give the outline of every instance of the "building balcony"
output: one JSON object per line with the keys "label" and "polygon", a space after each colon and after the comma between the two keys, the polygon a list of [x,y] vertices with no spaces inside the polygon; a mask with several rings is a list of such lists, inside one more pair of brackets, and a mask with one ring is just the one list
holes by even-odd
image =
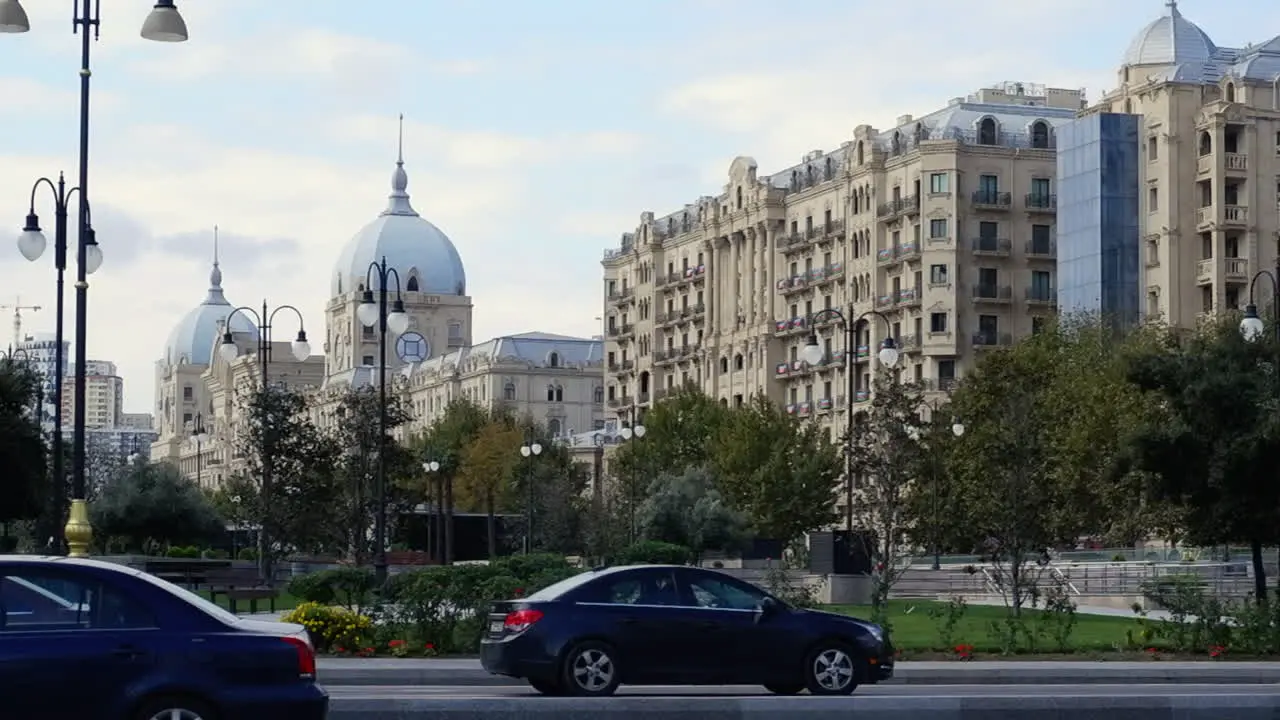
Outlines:
{"label": "building balcony", "polygon": [[1011,207],[1011,193],[992,190],[978,190],[973,192],[971,198],[974,209],[988,210],[1009,210]]}
{"label": "building balcony", "polygon": [[921,303],[922,292],[920,287],[914,286],[899,289],[896,293],[895,302],[896,307],[901,308],[907,308],[917,306]]}
{"label": "building balcony", "polygon": [[[1210,231],[1215,226],[1220,225],[1226,227],[1246,227],[1249,220],[1249,207],[1237,205],[1210,205],[1203,207],[1197,208],[1195,216],[1198,231]],[[1221,214],[1215,211],[1221,206]]]}
{"label": "building balcony", "polygon": [[1056,306],[1058,299],[1058,294],[1056,289],[1040,287],[1028,287],[1025,292],[1027,303],[1033,305],[1051,305]]}
{"label": "building balcony", "polygon": [[891,293],[878,296],[875,301],[875,307],[882,310],[892,308],[896,302],[896,296]]}
{"label": "building balcony", "polygon": [[991,332],[977,332],[972,337],[972,344],[976,347],[993,347],[1008,346],[1012,344],[1012,338],[1009,333]]}
{"label": "building balcony", "polygon": [[1234,174],[1240,174],[1247,173],[1249,169],[1248,156],[1242,153],[1231,153],[1224,153],[1224,168],[1227,173]]}
{"label": "building balcony", "polygon": [[891,219],[904,215],[914,215],[919,213],[919,196],[911,195],[898,198],[880,204],[877,208],[877,218],[883,220]]}
{"label": "building balcony", "polygon": [[1010,285],[986,284],[978,284],[973,286],[972,291],[972,298],[977,302],[992,302],[1001,303],[1010,301],[1012,293]]}
{"label": "building balcony", "polygon": [[635,294],[633,288],[624,288],[626,289],[609,294],[608,299],[611,304],[623,304],[633,299]]}
{"label": "building balcony", "polygon": [[796,317],[789,320],[783,320],[775,322],[775,328],[774,335],[777,337],[784,337],[797,334],[806,330],[808,325],[806,317]]}
{"label": "building balcony", "polygon": [[843,263],[835,262],[824,267],[816,269],[810,272],[810,284],[826,285],[834,280],[843,276],[844,272]]}
{"label": "building balcony", "polygon": [[809,277],[805,274],[798,274],[788,278],[776,281],[776,290],[784,296],[789,296],[800,292],[807,289],[809,285]]}
{"label": "building balcony", "polygon": [[1011,251],[1011,241],[1005,238],[989,237],[984,237],[980,236],[972,240],[972,250],[975,255],[998,256],[1008,256]]}
{"label": "building balcony", "polygon": [[[1222,259],[1221,271],[1223,280],[1230,282],[1247,282],[1249,278],[1249,267],[1247,258],[1230,257]],[[1208,285],[1213,283],[1215,272],[1218,267],[1216,258],[1208,258],[1197,261],[1197,285]]]}
{"label": "building balcony", "polygon": [[901,261],[898,255],[898,247],[890,247],[881,249],[877,251],[877,263],[883,266],[891,265]]}
{"label": "building balcony", "polygon": [[1039,213],[1055,213],[1057,208],[1057,199],[1056,194],[1040,193],[1030,193],[1025,196],[1025,207],[1028,212]]}
{"label": "building balcony", "polygon": [[896,255],[899,260],[908,262],[919,259],[921,250],[917,242],[912,241],[898,245],[896,249]]}
{"label": "building balcony", "polygon": [[784,235],[776,240],[777,249],[782,251],[785,255],[789,255],[803,251],[811,245],[805,233],[797,232]]}
{"label": "building balcony", "polygon": [[1025,247],[1025,253],[1028,259],[1040,259],[1051,260],[1056,258],[1056,241],[1052,240],[1037,240],[1033,239],[1026,242]]}

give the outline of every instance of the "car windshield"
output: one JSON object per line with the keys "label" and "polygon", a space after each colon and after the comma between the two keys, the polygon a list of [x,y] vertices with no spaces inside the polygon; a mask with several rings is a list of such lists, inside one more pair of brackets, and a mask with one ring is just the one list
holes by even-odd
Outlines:
{"label": "car windshield", "polygon": [[157,587],[162,589],[194,606],[209,615],[227,624],[239,624],[240,618],[197,594],[179,586],[141,571],[137,571],[136,576]]}
{"label": "car windshield", "polygon": [[548,586],[528,596],[523,599],[533,602],[540,602],[556,600],[566,593],[598,577],[598,573],[591,571],[586,571],[570,577]]}

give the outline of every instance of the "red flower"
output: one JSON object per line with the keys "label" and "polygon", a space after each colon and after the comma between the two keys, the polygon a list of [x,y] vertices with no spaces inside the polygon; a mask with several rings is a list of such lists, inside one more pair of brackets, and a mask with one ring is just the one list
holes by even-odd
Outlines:
{"label": "red flower", "polygon": [[432,643],[428,642],[429,643],[425,643],[424,648],[428,650],[430,650],[434,649],[434,645]]}
{"label": "red flower", "polygon": [[394,648],[400,647],[405,645],[405,641],[401,640],[391,640],[388,644],[389,647]]}
{"label": "red flower", "polygon": [[519,588],[515,589],[515,594],[518,598],[524,594],[524,589],[522,588]]}
{"label": "red flower", "polygon": [[339,646],[335,648],[335,651],[340,654],[345,653],[347,652],[345,648]]}

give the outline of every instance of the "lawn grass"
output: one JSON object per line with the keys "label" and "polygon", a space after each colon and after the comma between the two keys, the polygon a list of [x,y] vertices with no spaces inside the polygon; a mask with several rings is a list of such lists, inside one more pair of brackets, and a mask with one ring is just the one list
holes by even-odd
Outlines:
{"label": "lawn grass", "polygon": [[[945,619],[931,617],[930,610],[945,613],[946,603],[910,600],[890,600],[888,622],[893,645],[907,653],[954,653],[954,645],[973,645],[973,653],[998,653],[1002,650],[999,638],[991,629],[992,622],[1003,622],[1009,615],[1003,606],[968,605],[953,632],[952,647],[945,647],[939,633]],[[1136,617],[1105,616],[1077,613],[1075,625],[1069,639],[1069,652],[1094,654],[1129,648],[1130,637],[1140,637],[1141,627]],[[870,606],[835,605],[825,609],[867,620],[873,615]],[[1051,631],[1047,631],[1037,648],[1029,651],[1039,654],[1055,654],[1059,649]],[[1046,622],[1045,612],[1033,610],[1022,610],[1027,627],[1033,629]]]}
{"label": "lawn grass", "polygon": [[[273,606],[277,612],[286,612],[295,608],[301,601],[282,589]],[[201,590],[195,593],[206,600],[210,600],[222,608],[230,610],[230,602],[225,594],[219,594],[215,597],[211,597],[211,593],[207,590]],[[239,614],[244,614],[249,612],[250,605],[248,601],[238,600],[236,609]],[[271,602],[267,600],[258,600],[257,605],[257,611],[262,612],[271,611]]]}

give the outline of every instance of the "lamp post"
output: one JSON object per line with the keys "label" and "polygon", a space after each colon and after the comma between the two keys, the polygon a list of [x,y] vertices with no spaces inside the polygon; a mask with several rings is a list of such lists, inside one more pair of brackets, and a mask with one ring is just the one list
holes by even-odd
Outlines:
{"label": "lamp post", "polygon": [[[73,31],[81,35],[79,131],[79,191],[77,259],[75,353],[75,404],[73,414],[73,482],[71,508],[64,532],[70,556],[86,557],[92,537],[86,502],[85,464],[87,304],[87,276],[101,265],[102,255],[93,235],[88,198],[90,67],[91,30],[95,40],[100,28],[100,0],[74,0]],[[187,28],[172,0],[158,0],[141,28],[142,37],[153,41],[179,42],[187,40]],[[29,19],[19,0],[0,0],[0,33],[24,33],[30,30]],[[57,326],[62,326],[62,272],[65,267],[65,214],[59,267],[58,315]],[[69,193],[60,194],[60,204],[64,213]],[[61,455],[55,452],[55,463],[61,466]],[[54,413],[60,413],[61,397],[57,397],[58,409]],[[54,438],[60,438],[60,428],[56,428]],[[56,351],[61,352],[61,337]],[[60,378],[63,369],[59,366],[57,372]],[[33,210],[28,220],[36,218]]]}
{"label": "lamp post", "polygon": [[[67,257],[69,207],[72,196],[83,193],[77,188],[67,188],[64,175],[59,174],[57,182],[43,176],[33,184],[30,195],[29,210],[18,243],[19,252],[29,261],[37,261],[45,252],[48,242],[40,226],[40,221],[35,209],[36,197],[42,186],[49,188],[54,200],[54,261],[56,281],[53,416],[53,488],[51,510],[53,521],[54,545],[60,552],[65,540],[62,522],[65,485],[63,422],[63,402],[66,359],[64,355],[65,321],[64,292]],[[96,242],[93,230],[89,226],[85,242],[89,244],[85,257],[90,266],[84,269],[89,273],[95,271],[102,263],[102,253]],[[84,493],[73,493],[73,497],[84,498]],[[0,14],[0,26],[4,19]]]}
{"label": "lamp post", "polygon": [[[1280,256],[1277,256],[1275,270],[1259,270],[1251,279],[1249,291],[1249,300],[1244,312],[1244,317],[1240,324],[1240,330],[1243,337],[1250,342],[1260,340],[1265,330],[1265,324],[1259,315],[1255,297],[1256,282],[1263,277],[1269,278],[1272,288],[1272,313],[1280,313]],[[1275,325],[1276,338],[1280,341],[1280,316]]]}
{"label": "lamp post", "polygon": [[[234,317],[239,314],[252,319],[258,328],[257,347],[257,356],[264,397],[268,390],[268,369],[272,352],[271,334],[276,314],[285,309],[296,315],[299,321],[299,330],[291,348],[293,356],[300,362],[310,357],[310,347],[306,336],[303,317],[300,311],[292,305],[281,305],[270,311],[264,299],[260,313],[246,306],[237,307],[228,315],[219,352],[223,360],[230,363],[240,354],[231,329]],[[258,540],[260,581],[268,585],[272,579],[268,524],[264,515],[259,527]],[[261,452],[261,496],[265,507],[271,502],[271,450],[268,439],[268,433],[264,431]]]}
{"label": "lamp post", "polygon": [[854,491],[853,474],[853,426],[859,380],[859,374],[855,365],[859,326],[871,316],[879,318],[886,325],[886,336],[878,353],[878,359],[887,368],[895,367],[899,359],[899,353],[892,335],[892,326],[886,315],[874,310],[864,312],[851,322],[843,312],[836,308],[826,308],[813,314],[808,321],[811,331],[807,342],[800,354],[800,359],[810,365],[816,365],[824,359],[825,351],[819,344],[814,326],[828,318],[838,320],[845,328],[846,373],[847,391],[846,471],[845,478],[845,528],[851,542],[854,529],[853,497]]}
{"label": "lamp post", "polygon": [[[631,471],[632,477],[628,489],[629,543],[634,544],[637,538],[636,518],[635,507],[637,500],[638,469],[637,463],[633,461]],[[636,421],[636,411],[633,407],[632,412],[631,426],[621,428],[619,434],[624,440],[639,440],[644,437],[647,428]],[[631,457],[635,458],[637,454],[633,452]]]}
{"label": "lamp post", "polygon": [[131,464],[135,463],[140,457],[140,445],[138,435],[133,435],[131,439],[131,450],[127,458],[128,463]]}
{"label": "lamp post", "polygon": [[[936,466],[930,465],[933,471],[932,486],[931,510],[933,530],[932,534],[933,554],[932,570],[941,570],[940,557],[940,485],[941,473]],[[950,426],[954,437],[959,438],[964,434],[966,427],[957,420]]]}
{"label": "lamp post", "polygon": [[[533,479],[533,472],[532,463],[526,463],[526,477],[525,481],[526,499],[525,515],[526,525],[525,554],[531,554],[533,545],[533,534],[534,512],[533,507],[534,497],[532,485]],[[542,445],[536,442],[524,444],[520,449],[521,456],[527,460],[535,458],[541,454],[543,450]]]}
{"label": "lamp post", "polygon": [[202,413],[197,413],[193,419],[191,430],[191,436],[196,444],[196,469],[195,476],[197,485],[203,487],[202,478],[202,445],[208,438],[203,421],[203,417]]}
{"label": "lamp post", "polygon": [[[444,519],[443,506],[443,485],[438,475],[441,465],[436,461],[424,461],[421,466],[428,477],[428,496],[433,502],[432,514],[435,518],[434,527],[432,522],[428,522],[428,556],[431,556],[431,548],[434,543],[435,554],[442,559],[439,564],[443,565],[443,554],[444,540],[443,523]],[[434,479],[435,491],[433,494],[431,487]]]}
{"label": "lamp post", "polygon": [[[361,304],[357,307],[357,317],[364,326],[371,327],[377,325],[379,342],[379,368],[378,372],[379,416],[378,465],[375,491],[377,506],[375,521],[375,576],[379,587],[385,582],[387,575],[386,543],[387,539],[386,478],[387,399],[386,395],[387,339],[388,329],[396,335],[404,333],[410,326],[401,295],[401,280],[395,268],[388,267],[385,255],[380,262],[371,263],[366,272],[366,282]],[[395,298],[390,307],[387,285],[392,278],[395,283]],[[378,293],[376,301],[372,289],[375,276],[378,282]]]}

